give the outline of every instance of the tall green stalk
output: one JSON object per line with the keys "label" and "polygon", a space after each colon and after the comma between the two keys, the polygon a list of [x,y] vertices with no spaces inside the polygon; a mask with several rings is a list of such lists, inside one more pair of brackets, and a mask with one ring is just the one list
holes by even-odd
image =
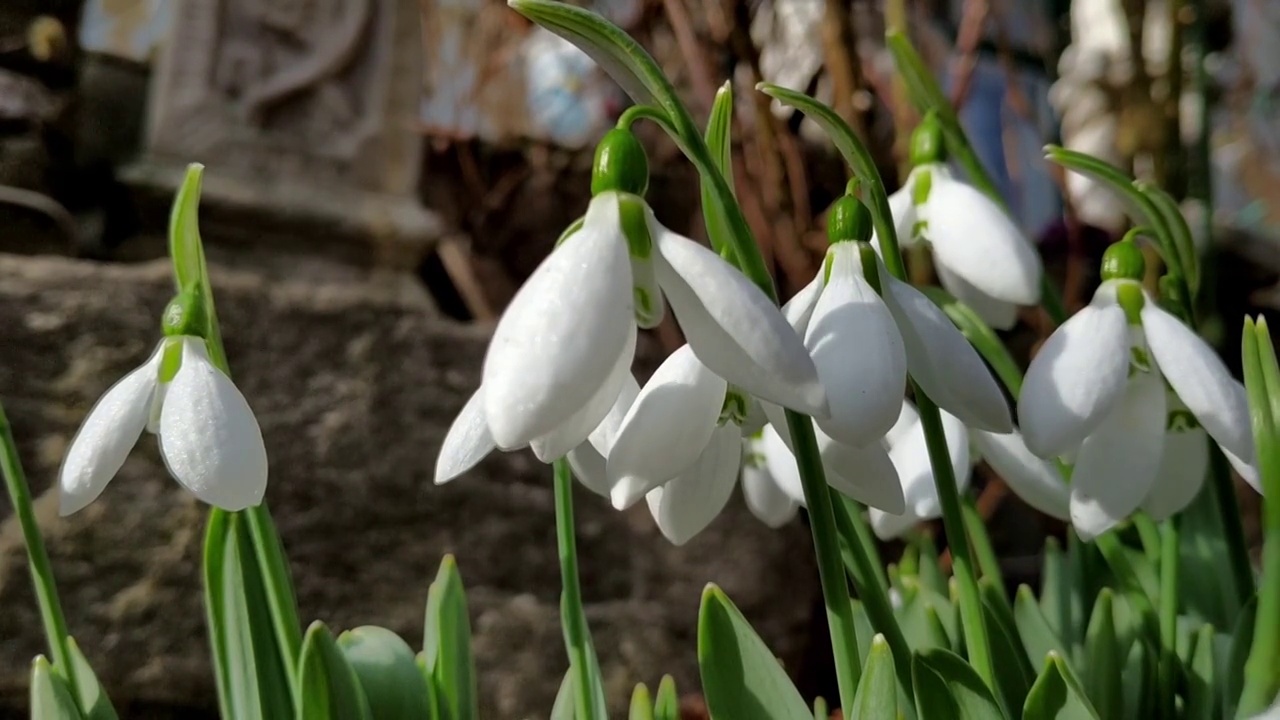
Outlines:
{"label": "tall green stalk", "polygon": [[27,550],[28,562],[49,650],[54,660],[53,669],[66,679],[78,705],[83,701],[76,681],[66,622],[60,603],[52,568],[35,515],[29,490],[8,419],[0,403],[0,464],[7,492],[17,517]]}
{"label": "tall green stalk", "polygon": [[1180,558],[1177,519],[1171,518],[1161,524],[1160,588],[1158,602],[1160,640],[1161,646],[1158,673],[1160,689],[1160,705],[1163,709],[1162,717],[1175,717],[1179,657],[1177,653],[1177,631],[1179,564]]}
{"label": "tall green stalk", "polygon": [[570,663],[570,672],[573,679],[574,720],[607,720],[596,715],[596,706],[593,700],[594,681],[592,677],[594,662],[591,649],[589,630],[584,614],[578,570],[572,490],[573,479],[568,460],[561,459],[554,462],[553,469],[557,542],[562,582],[561,617]]}

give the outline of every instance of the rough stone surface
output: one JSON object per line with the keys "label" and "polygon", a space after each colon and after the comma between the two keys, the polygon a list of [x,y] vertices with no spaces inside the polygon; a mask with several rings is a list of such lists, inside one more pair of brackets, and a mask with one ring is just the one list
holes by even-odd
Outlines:
{"label": "rough stone surface", "polygon": [[[487,330],[446,322],[357,285],[262,280],[259,275],[215,266],[212,270],[228,353],[238,382],[260,419],[271,461],[270,504],[292,561],[303,619],[322,618],[336,629],[365,624],[385,624],[419,646],[427,587],[444,552],[456,553],[469,592],[481,687],[481,716],[498,720],[546,717],[566,664],[557,618],[559,584],[549,472],[528,454],[498,454],[461,480],[439,489],[430,483],[435,454],[452,419],[477,383]],[[157,340],[157,318],[173,290],[165,263],[118,265],[0,255],[0,394],[15,428],[72,629],[119,707],[166,704],[178,710],[125,713],[134,717],[199,717],[213,707],[213,690],[203,626],[198,562],[205,510],[166,476],[152,439],[145,437],[100,500],[73,517],[59,520],[51,483],[69,440],[93,402],[117,378],[144,359]],[[585,597],[612,704],[621,713],[630,685],[671,672],[685,691],[696,691],[696,610],[704,582],[720,583],[785,662],[794,667],[803,650],[816,587],[805,530],[797,524],[775,533],[753,519],[738,498],[709,530],[682,549],[665,543],[642,507],[620,514],[584,491],[578,497],[580,558]],[[0,701],[19,707],[26,694],[26,668],[43,646],[17,526],[6,502],[0,511]]]}

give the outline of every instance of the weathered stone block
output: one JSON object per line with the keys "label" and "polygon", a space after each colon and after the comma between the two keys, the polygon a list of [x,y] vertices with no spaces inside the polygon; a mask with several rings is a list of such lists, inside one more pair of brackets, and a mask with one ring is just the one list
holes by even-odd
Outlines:
{"label": "weathered stone block", "polygon": [[[546,717],[567,663],[557,620],[559,585],[549,471],[525,453],[495,455],[466,477],[438,489],[430,479],[443,434],[477,382],[487,330],[443,321],[357,285],[277,281],[215,265],[212,271],[226,344],[237,382],[260,418],[272,466],[268,499],[292,562],[303,620],[322,618],[336,630],[362,624],[385,624],[419,647],[427,587],[444,552],[456,553],[469,591],[481,687],[482,717],[500,720]],[[158,317],[173,289],[163,261],[131,266],[0,255],[0,394],[16,431],[72,629],[120,707],[129,702],[168,703],[181,718],[215,703],[201,605],[199,551],[206,511],[166,476],[151,438],[146,436],[98,502],[71,518],[58,519],[52,482],[69,439],[93,402],[113,381],[144,359],[158,338]],[[737,498],[711,528],[684,548],[671,547],[657,532],[644,507],[616,514],[601,497],[578,493],[580,560],[588,612],[613,706],[621,713],[631,684],[673,673],[684,690],[696,690],[696,613],[701,588],[709,580],[722,584],[785,662],[797,663],[816,595],[806,531],[798,524],[776,533],[754,520]],[[24,703],[28,663],[43,645],[17,526],[3,502],[0,520],[0,702]]]}

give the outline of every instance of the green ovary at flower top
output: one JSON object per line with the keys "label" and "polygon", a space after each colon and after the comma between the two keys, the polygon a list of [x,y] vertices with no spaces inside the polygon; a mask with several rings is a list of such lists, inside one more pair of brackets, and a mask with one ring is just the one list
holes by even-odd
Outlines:
{"label": "green ovary at flower top", "polygon": [[1238,472],[1260,492],[1245,392],[1209,345],[1174,315],[1162,309],[1140,284],[1143,267],[1138,249],[1127,239],[1110,247],[1103,261],[1104,280],[1089,305],[1061,326],[1045,343],[1028,368],[1019,403],[1019,417],[1028,447],[1042,458],[1071,456],[1075,463],[1071,478],[1070,517],[1078,533],[1087,539],[1100,534],[1141,508],[1158,520],[1174,514],[1190,503],[1201,487],[1209,463],[1205,433],[1216,442]]}
{"label": "green ovary at flower top", "polygon": [[267,457],[260,429],[248,403],[229,378],[210,362],[204,336],[204,313],[198,289],[182,293],[165,309],[163,324],[164,336],[147,361],[112,386],[92,408],[70,445],[59,474],[60,510],[64,516],[78,511],[98,497],[118,471],[145,429],[158,437],[162,457],[171,475],[201,500],[227,510],[240,510],[261,503],[267,482]]}
{"label": "green ovary at flower top", "polygon": [[[629,381],[637,326],[654,327],[669,304],[686,336],[693,356],[719,378],[746,393],[809,414],[826,415],[827,400],[813,364],[802,343],[767,296],[715,252],[662,226],[639,194],[647,182],[642,148],[629,131],[618,129],[607,134],[596,157],[592,187],[594,194],[580,228],[563,239],[519,290],[500,319],[484,361],[481,384],[451,428],[436,464],[437,484],[456,478],[494,449],[512,450],[528,446],[546,463],[579,449],[602,457],[608,452],[597,429],[615,407]],[[583,478],[596,491],[607,495],[608,488]]]}
{"label": "green ovary at flower top", "polygon": [[910,159],[914,167],[902,187],[888,198],[899,240],[905,246],[927,240],[942,287],[971,308],[991,327],[1009,330],[1017,321],[1017,306],[1031,306],[1039,303],[1043,270],[1039,254],[1002,208],[975,188],[953,177],[947,166],[942,134],[936,117],[928,114],[913,134]]}

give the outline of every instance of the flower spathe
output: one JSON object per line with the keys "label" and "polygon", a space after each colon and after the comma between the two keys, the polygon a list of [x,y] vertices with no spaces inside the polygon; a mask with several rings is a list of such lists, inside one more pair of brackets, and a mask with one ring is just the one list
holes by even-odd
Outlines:
{"label": "flower spathe", "polygon": [[[204,502],[233,512],[261,503],[265,491],[268,462],[260,428],[247,402],[230,379],[210,362],[204,339],[192,336],[173,336],[161,341],[147,361],[112,386],[92,408],[71,443],[59,474],[60,514],[71,515],[96,499],[119,470],[145,429],[157,434],[161,455],[171,476]],[[168,351],[179,353],[180,364],[170,380],[162,381]]]}
{"label": "flower spathe", "polygon": [[1207,463],[1195,443],[1204,441],[1196,426],[1218,443],[1234,467],[1257,489],[1253,442],[1245,391],[1209,346],[1177,318],[1164,310],[1132,279],[1110,279],[1099,288],[1090,305],[1071,318],[1050,337],[1030,364],[1019,403],[1019,416],[1028,447],[1042,458],[1075,454],[1071,496],[1071,520],[1082,537],[1089,538],[1107,530],[1141,507],[1163,518],[1185,507],[1199,490]]}
{"label": "flower spathe", "polygon": [[939,281],[947,291],[973,309],[986,322],[996,329],[1010,329],[1017,321],[1017,306],[1035,305],[1039,300],[1043,268],[1039,254],[1001,207],[975,188],[955,178],[947,167],[940,163],[925,163],[912,170],[903,186],[889,197],[889,202],[898,237],[905,247],[924,240],[930,244]]}
{"label": "flower spathe", "polygon": [[[999,386],[975,350],[937,306],[915,288],[891,276],[871,252],[864,253],[856,242],[842,241],[830,245],[823,271],[784,307],[783,313],[805,340],[824,386],[828,388],[829,416],[817,416],[818,427],[839,442],[858,447],[876,443],[897,423],[907,372],[942,407],[967,424],[996,432],[1007,432],[1013,427],[1009,409]],[[864,264],[873,264],[879,294],[874,289]]]}
{"label": "flower spathe", "polygon": [[[505,451],[522,447],[559,432],[564,436],[555,451],[578,445],[599,423],[616,397],[617,368],[624,360],[629,365],[634,346],[637,315],[652,324],[660,319],[664,294],[684,331],[694,354],[716,374],[758,396],[810,413],[825,414],[826,398],[808,353],[766,295],[711,250],[664,228],[643,205],[644,228],[652,242],[639,256],[629,250],[622,214],[624,204],[644,203],[636,196],[608,190],[593,197],[580,230],[569,236],[537,269],[512,300],[498,324],[482,370],[483,416],[495,445]],[[538,453],[545,462],[564,454]]]}

